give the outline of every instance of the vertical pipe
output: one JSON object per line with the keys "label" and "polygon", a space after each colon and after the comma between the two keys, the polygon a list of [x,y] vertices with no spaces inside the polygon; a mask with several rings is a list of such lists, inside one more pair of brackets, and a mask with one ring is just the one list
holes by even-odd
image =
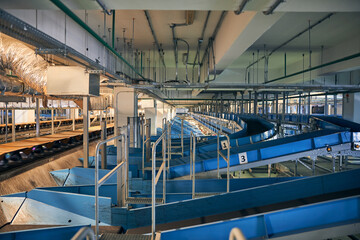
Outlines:
{"label": "vertical pipe", "polygon": [[140,72],[142,76],[143,73],[143,53],[141,50],[140,55]]}
{"label": "vertical pipe", "polygon": [[[311,53],[312,55],[311,46],[311,28],[310,23],[311,23],[309,19],[308,24],[309,26],[308,31],[309,29],[308,34],[309,32],[308,36],[308,40],[309,54],[309,70],[312,66],[311,61]],[[311,84],[311,71],[309,71],[309,80]]]}
{"label": "vertical pipe", "polygon": [[266,93],[265,97],[266,95],[265,100],[265,114],[267,117],[268,113],[268,93]]}
{"label": "vertical pipe", "polygon": [[279,111],[279,106],[278,99],[278,95],[276,92],[275,97],[275,109],[276,119],[279,120],[279,115],[278,117]]}
{"label": "vertical pipe", "polygon": [[40,135],[40,109],[39,98],[36,98],[36,137],[39,137]]}
{"label": "vertical pipe", "polygon": [[75,116],[75,108],[73,108],[72,111],[72,130],[75,131],[76,130],[76,126],[74,125],[76,125]]}
{"label": "vertical pipe", "polygon": [[287,60],[286,51],[284,54],[284,76],[288,75],[287,74]]}
{"label": "vertical pipe", "polygon": [[51,112],[51,134],[54,134],[55,133],[54,128],[54,110],[52,107]]}
{"label": "vertical pipe", "polygon": [[153,145],[152,150],[152,206],[151,210],[152,214],[152,237],[151,239],[155,240],[155,236],[156,226],[155,228],[156,222],[155,210],[156,198],[156,181],[155,183],[156,177],[156,147],[157,146]]}
{"label": "vertical pipe", "polygon": [[183,128],[184,124],[184,120],[182,119],[181,119],[181,143],[182,155],[183,157],[184,151],[184,133],[183,135],[184,131],[183,133],[184,127]]}
{"label": "vertical pipe", "polygon": [[328,96],[329,95],[325,94],[325,98],[324,109],[324,114],[325,116],[328,115]]}
{"label": "vertical pipe", "polygon": [[[101,168],[103,169],[107,169],[107,157],[106,148],[107,144],[105,142],[101,147]],[[106,121],[101,121],[100,125],[101,129],[101,139],[102,141],[106,140],[107,136],[107,132]]]}
{"label": "vertical pipe", "polygon": [[83,150],[84,154],[83,161],[83,166],[84,168],[88,168],[89,166],[89,117],[88,113],[89,109],[89,98],[88,96],[84,96],[83,99]]}
{"label": "vertical pipe", "polygon": [[257,110],[258,100],[258,95],[256,91],[254,93],[254,112],[252,113],[257,114]]}
{"label": "vertical pipe", "polygon": [[[150,162],[151,156],[151,141],[149,140],[146,143],[146,161],[149,162]],[[146,132],[146,139],[149,139],[151,138],[151,118],[148,118],[146,121],[147,125]],[[154,121],[156,122],[155,119]]]}
{"label": "vertical pipe", "polygon": [[115,12],[117,11],[113,10],[112,11],[112,48],[116,47],[115,46],[115,22],[116,18],[115,17]]}
{"label": "vertical pipe", "polygon": [[334,116],[337,116],[337,94],[334,94]]}
{"label": "vertical pipe", "polygon": [[4,118],[5,122],[5,143],[9,142],[8,141],[8,113],[7,104],[9,103],[5,102],[5,120]]}
{"label": "vertical pipe", "polygon": [[286,103],[286,92],[283,92],[283,97],[282,112],[282,121],[286,120],[285,119],[285,117],[286,105],[285,107]]}
{"label": "vertical pipe", "polygon": [[[166,147],[167,143],[166,141],[166,137],[164,137],[162,141],[163,141],[163,145],[162,147],[165,154],[163,154],[163,163],[165,163],[163,170],[163,202],[165,205],[166,201],[166,173],[167,169],[166,162]],[[168,166],[169,168],[169,165]]]}
{"label": "vertical pipe", "polygon": [[134,113],[133,130],[133,135],[134,147],[137,148],[139,147],[139,141],[138,137],[139,131],[139,127],[138,110],[138,95],[135,91],[134,96]]}
{"label": "vertical pipe", "polygon": [[12,109],[12,142],[15,142],[16,140],[16,136],[15,121],[15,111],[16,110]]}
{"label": "vertical pipe", "polygon": [[299,94],[298,103],[298,114],[300,117],[301,113],[301,105],[302,107],[301,103],[302,99],[301,97],[301,93]]}
{"label": "vertical pipe", "polygon": [[263,91],[262,96],[262,115],[266,114],[265,113],[265,94]]}
{"label": "vertical pipe", "polygon": [[309,91],[308,96],[308,108],[307,115],[310,115],[311,113],[311,95]]}
{"label": "vertical pipe", "polygon": [[241,106],[240,113],[243,114],[244,112],[243,113],[244,107],[243,108],[244,103],[244,92],[241,92]]}
{"label": "vertical pipe", "polygon": [[219,164],[219,153],[220,149],[219,144],[220,146],[219,136],[220,138],[219,133],[219,131],[217,131],[217,175],[218,179],[220,179]]}

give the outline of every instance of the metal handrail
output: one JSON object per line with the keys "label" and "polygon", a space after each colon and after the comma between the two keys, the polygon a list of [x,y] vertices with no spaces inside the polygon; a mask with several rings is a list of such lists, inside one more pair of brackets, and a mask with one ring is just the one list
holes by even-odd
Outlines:
{"label": "metal handrail", "polygon": [[73,240],[81,240],[86,239],[95,240],[95,238],[94,231],[89,227],[83,227],[70,239]]}
{"label": "metal handrail", "polygon": [[146,127],[150,127],[150,125],[147,121],[146,123],[146,119],[145,118],[144,123],[142,126],[142,131],[143,135],[142,138],[143,142],[142,140],[142,174],[144,179],[145,158],[145,144],[149,141],[151,141],[151,138],[150,137],[146,139],[145,138],[145,131]]}
{"label": "metal handrail", "polygon": [[[95,234],[96,240],[98,239],[99,229],[99,187],[107,180],[125,164],[126,166],[127,160],[127,153],[126,155],[127,147],[127,141],[126,136],[125,134],[121,134],[119,135],[105,140],[97,143],[96,147],[95,156],[95,226],[96,224],[95,230]],[[99,166],[100,150],[100,146],[110,141],[112,141],[120,138],[123,138],[125,147],[125,160],[120,163],[113,169],[102,178],[99,181]]]}
{"label": "metal handrail", "polygon": [[[166,164],[165,153],[166,147],[164,147],[164,145],[166,146],[166,141],[167,131],[163,131],[162,135],[161,135],[153,145],[152,148],[152,239],[155,239],[155,233],[156,227],[155,229],[156,221],[155,215],[156,187],[157,181],[158,181],[161,174],[161,169],[163,174],[163,194],[164,202],[165,204],[166,188],[166,170],[165,172],[166,166],[163,164]],[[163,149],[162,148],[163,154],[163,162],[161,166],[157,175],[160,175],[158,176],[155,175],[156,165],[156,149],[157,145],[162,141],[163,141]]]}
{"label": "metal handrail", "polygon": [[195,167],[196,149],[196,137],[194,133],[192,131],[190,134],[190,180],[192,180],[192,198],[195,198]]}
{"label": "metal handrail", "polygon": [[[217,153],[218,167],[217,165],[218,178],[220,178],[219,171],[219,156],[221,156],[227,163],[227,192],[229,192],[230,188],[230,175],[229,171],[230,159],[230,147],[231,149],[230,143],[230,139],[228,135],[223,133],[221,130],[219,130],[217,136],[217,143],[218,141],[217,148]],[[225,156],[224,155],[219,148],[220,138],[220,133],[224,135],[227,139],[228,146],[227,149],[227,157]]]}
{"label": "metal handrail", "polygon": [[245,236],[243,234],[240,229],[235,227],[235,228],[232,229],[229,235],[229,240],[246,240]]}
{"label": "metal handrail", "polygon": [[181,119],[181,142],[182,156],[183,158],[184,152],[184,133],[183,129],[184,121],[185,120]]}

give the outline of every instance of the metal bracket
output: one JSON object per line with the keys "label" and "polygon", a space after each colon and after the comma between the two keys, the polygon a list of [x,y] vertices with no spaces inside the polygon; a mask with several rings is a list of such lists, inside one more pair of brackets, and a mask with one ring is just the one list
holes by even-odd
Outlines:
{"label": "metal bracket", "polygon": [[90,74],[105,74],[105,71],[103,70],[91,70],[87,69],[86,72]]}
{"label": "metal bracket", "polygon": [[39,48],[35,50],[35,54],[40,54],[38,55],[45,54],[62,55],[66,56],[67,54],[67,53],[66,49],[57,49]]}

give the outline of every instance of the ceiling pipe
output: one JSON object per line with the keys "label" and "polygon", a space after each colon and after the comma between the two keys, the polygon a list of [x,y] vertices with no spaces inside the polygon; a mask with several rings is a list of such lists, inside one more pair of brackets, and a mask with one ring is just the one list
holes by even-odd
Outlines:
{"label": "ceiling pipe", "polygon": [[[246,67],[246,73],[248,69],[249,68],[255,64],[262,60],[266,57],[269,57],[275,52],[289,43],[295,39],[299,37],[303,34],[307,32],[311,29],[320,24],[324,21],[328,19],[329,18],[335,14],[333,13],[331,13],[327,15],[326,16],[310,26],[300,32],[275,48],[268,54],[263,56],[257,60],[253,62]],[[245,76],[246,78],[246,75]]]}
{"label": "ceiling pipe", "polygon": [[224,19],[226,15],[227,11],[222,11],[222,12],[216,26],[212,35],[209,39],[208,44],[206,48],[205,52],[202,58],[201,63],[200,65],[202,66],[204,62],[205,58],[206,55],[209,50],[212,41],[210,41],[211,39],[215,40],[217,34]]}
{"label": "ceiling pipe", "polygon": [[250,0],[243,0],[239,6],[239,8],[235,11],[233,12],[237,15],[238,15],[243,12],[244,9],[246,5]]}
{"label": "ceiling pipe", "polygon": [[193,24],[194,20],[195,11],[185,11],[186,16],[185,17],[185,23],[172,23],[170,26],[170,27],[172,31],[172,35],[174,46],[174,53],[176,69],[176,74],[175,79],[177,82],[178,78],[178,47],[177,43],[178,39],[176,38],[175,29],[177,27],[184,26],[188,26]]}
{"label": "ceiling pipe", "polygon": [[[199,39],[198,40],[198,44],[196,54],[192,66],[193,64],[193,70],[194,72],[194,67],[195,65],[199,65],[198,70],[198,82],[200,82],[200,54],[201,46],[203,42],[205,31],[207,27],[208,22],[211,12],[212,11],[208,11],[207,14],[203,27],[201,35]],[[193,81],[194,83],[194,78]],[[197,60],[197,64],[196,62]]]}
{"label": "ceiling pipe", "polygon": [[273,5],[270,6],[268,10],[264,11],[263,12],[264,15],[268,15],[272,14],[275,9],[283,2],[285,1],[283,0],[276,0]]}
{"label": "ceiling pipe", "polygon": [[139,76],[144,80],[146,80],[142,75],[113,48],[100,36],[85,23],[74,13],[66,6],[59,0],[49,0],[60,9],[68,16],[83,28],[97,40],[110,51],[128,66],[132,70]]}
{"label": "ceiling pipe", "polygon": [[159,43],[153,27],[152,24],[150,16],[148,11],[146,10],[144,10],[144,13],[145,15],[150,29],[155,42],[156,47],[157,47],[160,58],[162,63],[165,68],[166,68],[166,65],[165,65],[163,49],[161,47]]}
{"label": "ceiling pipe", "polygon": [[113,11],[109,10],[108,9],[104,3],[100,0],[96,0],[96,1],[103,10],[105,13],[106,11],[106,14],[110,15],[113,13],[111,12]]}
{"label": "ceiling pipe", "polygon": [[357,54],[350,55],[346,57],[335,60],[330,62],[309,68],[308,69],[297,72],[281,77],[270,80],[264,83],[270,83],[284,79],[298,75],[311,71],[321,68],[338,63],[339,63],[350,60],[356,58],[360,57],[360,53],[355,53]]}

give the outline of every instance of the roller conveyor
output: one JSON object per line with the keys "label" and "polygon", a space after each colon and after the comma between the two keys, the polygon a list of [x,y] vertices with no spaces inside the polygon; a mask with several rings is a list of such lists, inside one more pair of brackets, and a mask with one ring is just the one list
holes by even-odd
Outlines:
{"label": "roller conveyor", "polygon": [[[0,144],[0,165],[3,170],[7,168],[8,160],[18,161],[20,165],[23,160],[31,159],[34,153],[38,153],[46,151],[51,151],[61,146],[66,146],[73,143],[80,143],[82,140],[83,131],[80,130],[65,132],[33,138],[18,141],[4,144]],[[89,127],[89,135],[90,139],[100,136],[101,131],[100,126]],[[109,134],[113,132],[113,124],[108,124],[107,128]],[[12,165],[13,168],[16,164]]]}

